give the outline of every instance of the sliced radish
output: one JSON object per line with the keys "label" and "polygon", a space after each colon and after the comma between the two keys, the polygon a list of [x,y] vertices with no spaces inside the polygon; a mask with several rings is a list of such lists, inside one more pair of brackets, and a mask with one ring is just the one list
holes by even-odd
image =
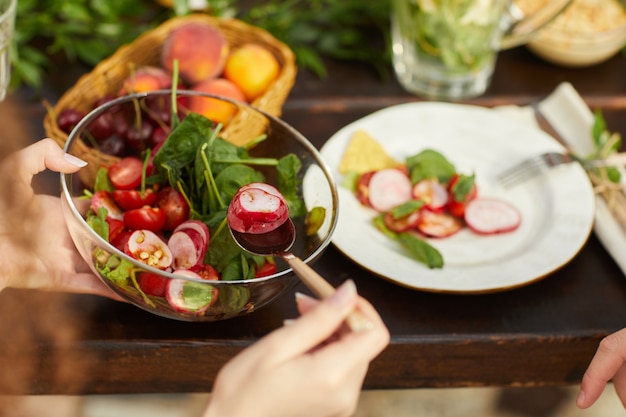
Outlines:
{"label": "sliced radish", "polygon": [[386,212],[399,205],[412,199],[412,184],[407,174],[399,169],[389,168],[376,171],[372,176],[369,182],[369,200],[372,207],[379,212]]}
{"label": "sliced radish", "polygon": [[172,261],[172,254],[166,243],[153,232],[146,230],[135,230],[130,236],[126,244],[125,252],[141,262],[153,267],[161,269],[165,269],[171,265]]}
{"label": "sliced radish", "polygon": [[[218,290],[212,285],[199,282],[182,279],[170,279],[166,288],[166,298],[171,307],[175,310],[181,312],[199,315],[204,313],[217,300],[218,294]],[[173,274],[188,277],[202,279],[202,277],[196,273],[188,270],[176,270]]]}
{"label": "sliced radish", "polygon": [[243,189],[239,190],[232,199],[228,209],[227,218],[228,224],[233,230],[244,233],[260,234],[268,232],[277,228],[287,220],[289,216],[288,206],[282,194],[275,194],[273,190],[269,192],[262,188],[256,187],[244,186]]}
{"label": "sliced radish", "polygon": [[436,179],[424,179],[415,184],[412,189],[412,194],[413,198],[423,201],[426,207],[433,211],[443,211],[448,203],[449,197],[449,193],[445,186]]}
{"label": "sliced radish", "polygon": [[199,220],[186,220],[175,228],[172,233],[175,233],[181,231],[190,230],[188,229],[194,230],[200,234],[203,238],[204,244],[208,247],[210,240],[210,232],[206,224]]}
{"label": "sliced radish", "polygon": [[386,213],[384,217],[384,222],[387,227],[390,230],[397,233],[403,232],[412,229],[416,227],[419,221],[421,214],[421,210],[416,210],[408,215],[398,218],[394,218],[391,211]]}
{"label": "sliced radish", "polygon": [[118,220],[123,220],[123,212],[117,205],[114,201],[113,196],[109,192],[101,190],[94,193],[91,199],[91,208],[97,215],[99,208],[105,208],[107,211],[107,218]]}
{"label": "sliced radish", "polygon": [[205,237],[197,231],[191,228],[183,228],[183,229],[173,233],[169,239],[167,244],[172,254],[173,259],[172,263],[172,267],[176,269],[188,269],[203,262],[207,247]]}
{"label": "sliced radish", "polygon": [[465,209],[464,219],[468,227],[476,233],[481,234],[492,234],[510,232],[516,230],[522,222],[522,216],[518,209],[506,201],[494,198],[476,198],[468,203]]}
{"label": "sliced radish", "polygon": [[253,182],[255,183],[250,183],[241,187],[238,191],[244,191],[248,189],[255,188],[260,189],[268,193],[282,198],[283,197],[281,192],[275,187],[269,184],[265,183],[257,182]]}
{"label": "sliced radish", "polygon": [[460,231],[463,227],[462,222],[457,218],[447,213],[439,213],[428,210],[422,210],[421,215],[416,227],[418,231],[419,231],[425,235],[431,237],[441,238],[450,236]]}

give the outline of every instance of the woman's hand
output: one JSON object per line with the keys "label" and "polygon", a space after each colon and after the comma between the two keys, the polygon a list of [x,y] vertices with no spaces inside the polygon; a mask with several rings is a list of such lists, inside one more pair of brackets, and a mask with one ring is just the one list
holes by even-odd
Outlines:
{"label": "woman's hand", "polygon": [[[218,375],[205,417],[225,416],[234,417],[254,416],[259,417],[302,417],[349,416],[354,412],[369,364],[389,343],[389,333],[378,314],[368,302],[358,296],[353,281],[347,281],[328,299],[319,301],[303,295],[297,296],[298,308],[303,315],[298,319],[273,332],[245,350],[224,366]],[[372,329],[356,333],[349,331],[344,324],[346,317],[354,308],[358,308],[372,323]]]}
{"label": "woman's hand", "polygon": [[118,299],[90,270],[78,253],[69,235],[61,208],[60,198],[47,195],[35,195],[31,185],[33,176],[47,169],[59,172],[70,173],[78,171],[86,162],[67,154],[51,139],[43,139],[5,158],[0,165],[1,196],[0,201],[0,249],[3,261],[0,265],[0,290],[6,287],[27,288],[96,294]]}
{"label": "woman's hand", "polygon": [[608,381],[612,380],[616,391],[623,405],[626,407],[626,329],[623,329],[608,336],[602,340],[595,355],[583,377],[581,385],[581,390],[577,399],[577,406],[584,409],[590,407],[600,396]]}

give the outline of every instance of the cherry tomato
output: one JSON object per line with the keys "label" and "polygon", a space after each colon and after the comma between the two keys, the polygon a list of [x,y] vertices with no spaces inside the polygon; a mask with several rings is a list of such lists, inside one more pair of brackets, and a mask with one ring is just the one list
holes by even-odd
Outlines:
{"label": "cherry tomato", "polygon": [[149,206],[155,203],[158,194],[152,189],[146,189],[144,193],[137,190],[115,190],[113,193],[113,199],[119,207],[125,211],[140,208],[145,206]]}
{"label": "cherry tomato", "polygon": [[466,205],[477,196],[478,190],[474,181],[474,177],[460,174],[455,174],[449,182],[448,187],[450,195],[448,206],[448,211],[453,215],[459,218],[462,218],[464,214]]}
{"label": "cherry tomato", "polygon": [[202,279],[207,280],[220,280],[220,276],[217,270],[212,266],[208,264],[202,264],[189,268],[194,272],[198,274]]}
{"label": "cherry tomato", "polygon": [[109,226],[108,242],[114,242],[120,233],[122,233],[125,229],[125,224],[122,220],[110,218],[107,218],[106,221]]}
{"label": "cherry tomato", "polygon": [[126,190],[137,188],[141,183],[143,164],[139,158],[133,157],[126,157],[118,161],[109,168],[109,178],[116,189]]}
{"label": "cherry tomato", "polygon": [[132,234],[134,232],[125,228],[113,238],[110,242],[111,244],[119,250],[123,252],[124,252],[129,240],[129,239]]}
{"label": "cherry tomato", "polygon": [[190,210],[189,206],[183,195],[171,187],[166,187],[161,190],[158,193],[155,205],[164,211],[166,220],[162,230],[170,231],[174,230],[179,225],[189,219]]}
{"label": "cherry tomato", "polygon": [[266,259],[265,263],[255,269],[255,277],[257,278],[264,277],[275,274],[277,271],[276,263],[272,261]]}
{"label": "cherry tomato", "polygon": [[369,182],[372,176],[374,175],[375,171],[370,171],[360,175],[357,181],[356,188],[356,196],[360,203],[366,206],[371,207],[369,199]]}
{"label": "cherry tomato", "polygon": [[462,218],[464,215],[466,204],[467,203],[463,202],[450,201],[448,205],[448,209],[449,213],[458,218]]}
{"label": "cherry tomato", "polygon": [[137,281],[139,286],[144,293],[148,295],[159,297],[165,297],[167,283],[168,279],[159,275],[153,273],[147,272],[141,272],[138,276]]}
{"label": "cherry tomato", "polygon": [[124,222],[129,229],[134,230],[148,230],[156,233],[162,230],[166,220],[164,211],[159,208],[146,206],[141,208],[131,210],[124,212]]}

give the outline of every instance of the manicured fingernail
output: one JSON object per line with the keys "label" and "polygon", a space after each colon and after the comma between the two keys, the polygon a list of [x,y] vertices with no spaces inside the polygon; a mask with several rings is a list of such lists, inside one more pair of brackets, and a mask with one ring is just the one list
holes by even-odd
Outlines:
{"label": "manicured fingernail", "polygon": [[576,404],[580,407],[583,403],[585,398],[585,394],[584,391],[581,390],[578,395],[577,397]]}
{"label": "manicured fingernail", "polygon": [[296,319],[286,319],[284,320],[283,321],[283,325],[286,326],[290,325],[296,322]]}
{"label": "manicured fingernail", "polygon": [[64,158],[66,161],[73,165],[81,168],[89,164],[85,161],[73,155],[66,153],[65,152]]}
{"label": "manicured fingernail", "polygon": [[311,299],[314,298],[306,294],[299,292],[295,292],[295,298],[296,302],[307,299]]}
{"label": "manicured fingernail", "polygon": [[349,302],[356,294],[356,287],[355,282],[349,279],[336,289],[336,291],[329,297],[329,301],[333,304],[339,307],[343,306]]}

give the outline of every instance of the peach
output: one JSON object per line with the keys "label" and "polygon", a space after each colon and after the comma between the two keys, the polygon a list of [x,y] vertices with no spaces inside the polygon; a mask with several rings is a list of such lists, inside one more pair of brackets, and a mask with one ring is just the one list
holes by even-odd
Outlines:
{"label": "peach", "polygon": [[178,61],[179,73],[182,81],[189,85],[193,85],[208,79],[216,77],[222,73],[230,49],[227,41],[219,30],[211,25],[198,22],[188,22],[171,31],[164,42],[161,54],[161,65],[168,71],[173,71],[174,61]]}
{"label": "peach", "polygon": [[274,80],[278,77],[280,69],[279,63],[275,56],[266,48],[259,44],[245,44],[232,52],[226,61],[224,72],[224,77],[232,81],[240,87],[250,102],[265,92]]}
{"label": "peach", "polygon": [[[190,96],[188,109],[193,112],[201,114],[215,122],[226,125],[237,112],[237,107],[233,104],[214,98],[198,96]],[[245,101],[245,96],[238,86],[232,82],[223,78],[213,78],[193,86],[191,90],[208,93],[240,101]]]}
{"label": "peach", "polygon": [[153,66],[146,66],[138,69],[125,79],[118,93],[120,96],[126,94],[144,92],[170,88],[172,84],[172,77],[168,72],[161,68]]}

